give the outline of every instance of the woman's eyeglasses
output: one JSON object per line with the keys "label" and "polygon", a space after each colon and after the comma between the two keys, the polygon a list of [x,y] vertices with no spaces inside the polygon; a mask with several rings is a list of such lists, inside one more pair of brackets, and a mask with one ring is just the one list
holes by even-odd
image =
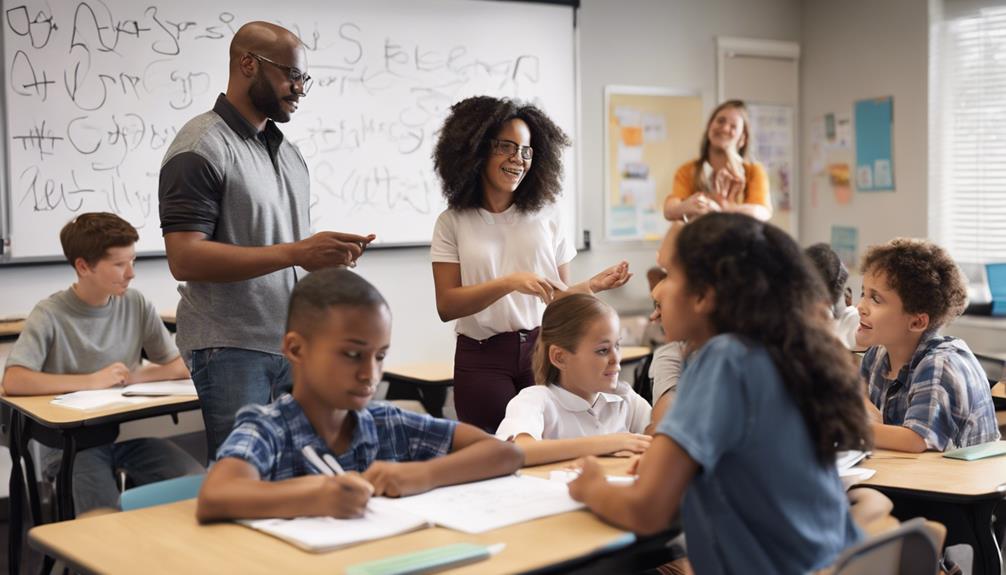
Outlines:
{"label": "woman's eyeglasses", "polygon": [[533,156],[533,149],[529,146],[522,146],[510,140],[494,139],[491,140],[492,150],[495,154],[507,156],[512,156],[519,152],[520,158],[526,161],[531,160]]}
{"label": "woman's eyeglasses", "polygon": [[299,83],[303,88],[302,93],[305,94],[309,91],[311,76],[292,66],[281,64],[263,56],[250,52],[248,54],[260,62],[264,62],[286,72],[289,81],[295,85]]}

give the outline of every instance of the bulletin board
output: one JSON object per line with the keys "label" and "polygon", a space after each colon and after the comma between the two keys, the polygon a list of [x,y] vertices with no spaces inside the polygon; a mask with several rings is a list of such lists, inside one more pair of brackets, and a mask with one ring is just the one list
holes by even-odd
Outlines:
{"label": "bulletin board", "polygon": [[705,125],[702,98],[698,93],[664,88],[607,86],[605,90],[605,234],[606,240],[660,240],[669,225],[663,217],[663,201],[671,192],[676,171],[684,163],[697,158]]}

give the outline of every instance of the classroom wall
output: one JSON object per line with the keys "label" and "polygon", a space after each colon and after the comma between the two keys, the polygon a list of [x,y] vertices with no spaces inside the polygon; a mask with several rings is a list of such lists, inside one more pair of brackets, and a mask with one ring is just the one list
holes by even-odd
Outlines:
{"label": "classroom wall", "polygon": [[[822,0],[806,0],[803,4],[801,56],[801,151],[803,200],[801,204],[801,243],[807,245],[821,241],[830,241],[831,225],[859,227],[860,252],[869,245],[883,243],[896,236],[927,237],[928,144],[928,44],[929,14],[926,0],[848,0],[841,2]],[[812,179],[810,150],[812,123],[828,113],[852,113],[854,102],[861,98],[893,96],[894,114],[893,149],[895,192],[854,193],[849,205],[838,205],[828,185],[818,188],[816,207],[811,194]],[[854,170],[855,151],[844,157]]]}
{"label": "classroom wall", "polygon": [[[798,0],[760,0],[756,2],[740,0],[632,0],[617,2],[606,0],[583,0],[580,11],[580,59],[582,102],[581,126],[582,158],[582,216],[585,228],[592,230],[593,249],[577,257],[572,267],[575,277],[584,277],[622,259],[628,260],[636,276],[627,286],[604,297],[621,311],[650,309],[645,271],[655,264],[656,244],[603,243],[604,144],[603,140],[604,86],[610,84],[653,86],[698,91],[703,95],[707,114],[716,104],[716,36],[742,37],[800,42],[800,17],[802,2]],[[670,134],[693,141],[697,157],[701,134]]]}
{"label": "classroom wall", "polygon": [[[603,89],[606,84],[634,84],[700,90],[709,110],[715,103],[715,35],[727,35],[795,41],[800,40],[800,0],[762,0],[754,3],[743,0],[634,0],[628,1],[584,0],[579,13],[582,108],[581,121],[582,209],[583,227],[592,231],[593,250],[580,254],[573,263],[573,277],[581,279],[623,258],[628,259],[637,276],[623,289],[607,298],[621,310],[642,310],[649,307],[644,270],[653,264],[656,245],[603,244]],[[381,288],[391,304],[394,315],[393,348],[388,362],[428,361],[451,358],[453,354],[453,329],[437,319],[428,251],[422,248],[369,252],[362,260],[358,271]],[[39,298],[66,287],[74,280],[71,267],[62,265],[0,268],[0,317],[27,313]],[[177,303],[176,285],[163,259],[139,261],[134,286],[143,291],[161,309],[173,309]],[[697,150],[700,133],[680,136],[693,139]],[[573,182],[567,182],[568,193],[572,193]]]}

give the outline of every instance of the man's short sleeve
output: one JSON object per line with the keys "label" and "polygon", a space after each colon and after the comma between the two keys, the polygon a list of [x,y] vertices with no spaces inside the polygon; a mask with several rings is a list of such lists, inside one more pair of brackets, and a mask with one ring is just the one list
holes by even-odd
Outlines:
{"label": "man's short sleeve", "polygon": [[182,152],[169,159],[161,168],[159,179],[159,208],[162,233],[190,231],[198,231],[213,237],[219,215],[223,182],[218,170],[203,156],[194,152]]}
{"label": "man's short sleeve", "polygon": [[50,349],[55,339],[55,325],[47,311],[36,306],[27,319],[24,327],[7,358],[6,368],[17,366],[38,372],[43,370]]}

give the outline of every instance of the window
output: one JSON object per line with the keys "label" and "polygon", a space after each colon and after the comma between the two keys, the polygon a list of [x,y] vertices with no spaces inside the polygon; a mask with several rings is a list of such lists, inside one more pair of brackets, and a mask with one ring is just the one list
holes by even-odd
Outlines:
{"label": "window", "polygon": [[961,2],[946,2],[943,7],[946,12],[935,24],[931,38],[930,78],[931,114],[931,176],[930,227],[935,239],[949,249],[971,278],[980,277],[981,264],[992,261],[1006,261],[1006,6],[960,9]]}

